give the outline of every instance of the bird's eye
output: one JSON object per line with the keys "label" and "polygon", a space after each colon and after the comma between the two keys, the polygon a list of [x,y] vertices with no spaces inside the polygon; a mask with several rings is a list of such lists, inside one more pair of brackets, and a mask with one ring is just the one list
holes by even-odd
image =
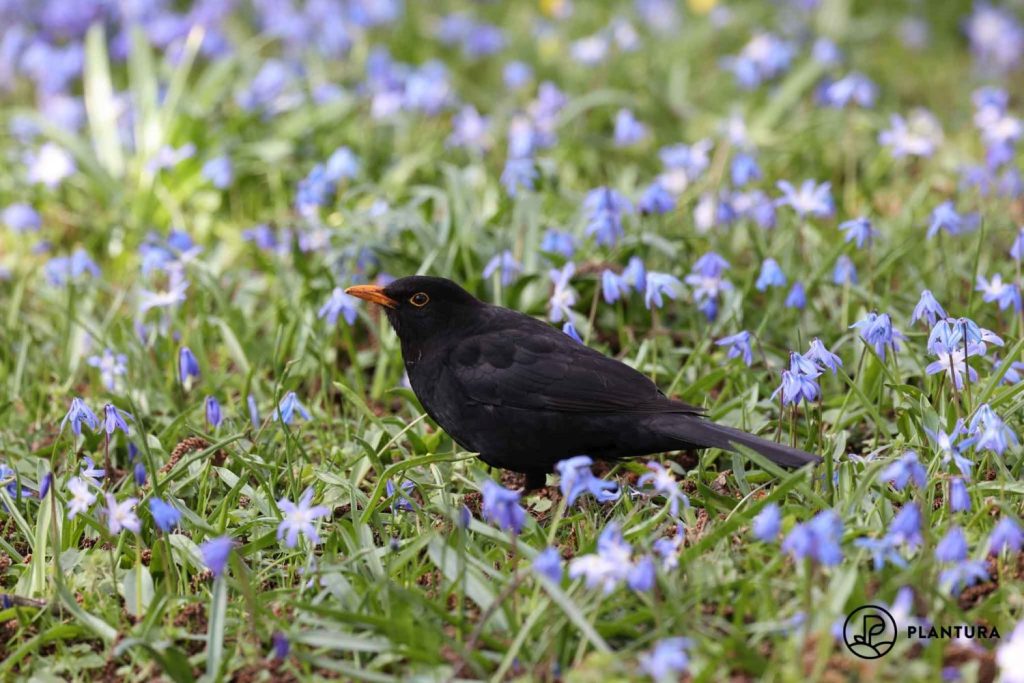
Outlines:
{"label": "bird's eye", "polygon": [[429,301],[429,297],[426,293],[422,292],[418,292],[412,296],[409,300],[410,303],[417,307],[422,307],[426,305]]}

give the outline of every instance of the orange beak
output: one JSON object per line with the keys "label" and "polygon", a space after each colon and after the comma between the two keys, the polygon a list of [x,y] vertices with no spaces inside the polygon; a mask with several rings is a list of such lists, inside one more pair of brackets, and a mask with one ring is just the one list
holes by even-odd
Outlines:
{"label": "orange beak", "polygon": [[363,300],[381,305],[393,309],[398,306],[398,302],[392,299],[385,294],[383,288],[375,285],[359,285],[346,288],[345,293]]}

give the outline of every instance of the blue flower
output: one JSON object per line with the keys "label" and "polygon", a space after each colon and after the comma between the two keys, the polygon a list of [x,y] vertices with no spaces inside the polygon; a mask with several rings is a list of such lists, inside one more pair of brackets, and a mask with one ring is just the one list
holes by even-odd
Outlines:
{"label": "blue flower", "polygon": [[919,488],[923,488],[927,482],[926,470],[919,460],[916,451],[908,450],[899,458],[888,465],[879,475],[881,480],[891,482],[896,490],[903,490],[911,481]]}
{"label": "blue flower", "polygon": [[987,554],[992,555],[997,555],[1007,550],[1010,554],[1018,554],[1024,544],[1024,532],[1016,521],[1008,517],[1002,517],[989,536],[987,544]]}
{"label": "blue flower", "polygon": [[566,321],[563,325],[562,330],[564,333],[576,341],[583,344],[584,342],[582,338],[579,334],[574,325],[571,321]]}
{"label": "blue flower", "polygon": [[963,512],[970,511],[971,507],[971,499],[963,478],[955,477],[950,480],[949,501],[950,509],[954,512]]}
{"label": "blue flower", "polygon": [[514,197],[522,190],[533,190],[538,177],[538,173],[533,160],[528,157],[508,158],[499,180],[510,196]]}
{"label": "blue flower", "polygon": [[762,174],[755,157],[751,154],[744,152],[740,152],[733,157],[731,164],[730,172],[733,184],[737,187],[742,187],[760,179]]}
{"label": "blue flower", "polygon": [[929,353],[935,354],[939,348],[947,352],[951,349],[955,349],[963,346],[964,332],[968,333],[968,344],[977,343],[981,340],[980,328],[967,318],[962,325],[956,319],[944,318],[937,321],[930,332],[926,347]]}
{"label": "blue flower", "polygon": [[47,472],[43,477],[40,483],[38,491],[38,498],[43,499],[46,497],[52,485],[53,479],[53,472]]}
{"label": "blue flower", "polygon": [[590,493],[600,502],[609,502],[617,500],[620,494],[617,484],[595,477],[590,470],[593,461],[589,456],[581,455],[557,462],[555,468],[560,476],[560,490],[565,497],[567,506],[572,506],[580,495],[586,492]]}
{"label": "blue flower", "polygon": [[13,203],[4,208],[0,216],[0,221],[12,231],[16,233],[21,233],[40,230],[41,224],[41,219],[39,215],[31,205],[24,203]]}
{"label": "blue flower", "polygon": [[[6,489],[7,493],[12,497],[17,499],[24,495],[32,495],[30,490],[19,487],[17,473],[11,468],[5,464],[0,463],[0,486]],[[7,511],[6,507],[0,504],[0,510]],[[45,494],[41,492],[39,498],[43,498]]]}
{"label": "blue flower", "polygon": [[760,190],[752,190],[744,193],[737,192],[731,195],[730,202],[734,210],[739,217],[751,220],[763,230],[769,230],[774,228],[776,224],[776,204],[767,194]]}
{"label": "blue flower", "polygon": [[716,341],[715,345],[729,347],[727,357],[730,359],[742,357],[744,364],[749,368],[752,363],[752,352],[750,344],[750,333],[745,330],[740,332],[723,338]]}
{"label": "blue flower", "polygon": [[229,157],[225,155],[221,155],[207,160],[203,165],[201,171],[202,176],[210,181],[215,188],[223,190],[229,187],[233,180],[233,168],[232,163]]}
{"label": "blue flower", "polygon": [[873,347],[878,356],[884,361],[888,350],[899,351],[900,347],[900,342],[903,338],[902,334],[892,326],[891,319],[888,314],[879,314],[872,312],[863,319],[851,325],[851,329],[859,329],[862,340]]}
{"label": "blue flower", "polygon": [[662,559],[662,567],[664,571],[669,571],[676,568],[679,562],[679,552],[685,539],[683,528],[682,524],[677,524],[676,533],[671,537],[661,537],[654,541],[652,548],[657,555]]}
{"label": "blue flower", "polygon": [[254,429],[258,429],[261,421],[258,406],[254,395],[250,393],[247,397],[247,402],[251,424]]}
{"label": "blue flower", "polygon": [[870,244],[878,233],[873,227],[871,221],[864,217],[858,218],[846,221],[840,224],[839,229],[845,233],[845,242],[855,241],[857,247],[862,249],[865,244]]}
{"label": "blue flower", "polygon": [[754,536],[759,540],[766,542],[774,540],[778,535],[781,529],[781,511],[778,505],[774,503],[770,503],[763,508],[753,519],[751,528]]}
{"label": "blue flower", "polygon": [[712,278],[720,277],[726,270],[730,268],[730,264],[725,259],[715,252],[711,251],[704,254],[694,263],[693,270],[694,273],[703,277]]}
{"label": "blue flower", "polygon": [[629,569],[626,579],[627,585],[633,590],[639,592],[648,592],[652,590],[655,584],[656,576],[656,566],[653,557],[646,555],[639,559]]}
{"label": "blue flower", "polygon": [[1024,29],[1016,15],[1005,7],[980,2],[975,4],[971,15],[967,18],[964,29],[969,39],[972,51],[983,66],[997,73],[1009,71],[1019,65],[1024,54]]}
{"label": "blue flower", "polygon": [[827,85],[823,90],[821,94],[822,101],[828,106],[836,108],[844,108],[852,103],[865,108],[873,108],[877,94],[877,88],[873,82],[861,73],[852,72],[846,76]]}
{"label": "blue flower", "polygon": [[962,390],[964,386],[964,379],[965,373],[970,382],[974,383],[978,382],[978,375],[975,369],[967,364],[967,358],[971,356],[984,355],[984,346],[976,344],[969,344],[965,352],[962,348],[947,349],[942,342],[937,342],[934,346],[933,352],[939,357],[925,368],[926,374],[930,375],[943,372],[950,377],[957,390]]}
{"label": "blue flower", "polygon": [[49,283],[55,286],[62,286],[72,282],[80,280],[83,276],[88,275],[95,278],[100,276],[100,269],[83,248],[77,248],[70,257],[54,257],[47,262],[44,267],[45,274]]}
{"label": "blue flower", "polygon": [[965,560],[958,563],[952,567],[944,570],[940,573],[939,580],[941,586],[953,595],[957,595],[962,589],[980,581],[985,581],[989,576],[984,562],[978,561]]}
{"label": "blue flower", "polygon": [[287,658],[290,652],[290,643],[286,635],[280,631],[276,631],[271,635],[273,658],[280,660]]}
{"label": "blue flower", "polygon": [[614,129],[614,142],[616,146],[621,147],[631,146],[641,142],[647,137],[648,133],[646,127],[635,118],[631,110],[623,108],[618,111],[615,118]]}
{"label": "blue flower", "polygon": [[879,571],[884,568],[887,563],[899,567],[906,567],[906,561],[899,553],[897,549],[898,544],[894,538],[888,535],[879,539],[865,538],[859,538],[854,541],[855,546],[868,550],[872,555],[874,571]]}
{"label": "blue flower", "polygon": [[81,398],[74,397],[67,413],[61,423],[61,430],[69,421],[73,432],[76,436],[80,436],[83,424],[87,426],[94,431],[99,428],[99,421],[97,417],[88,407]]}
{"label": "blue flower", "polygon": [[755,88],[763,82],[776,78],[787,70],[796,51],[795,47],[791,42],[785,41],[770,33],[756,33],[738,55],[725,58],[721,62],[721,66],[733,74],[739,86],[749,90]]}
{"label": "blue flower", "polygon": [[837,285],[855,284],[859,281],[855,265],[849,256],[844,254],[839,256],[835,264],[833,274],[833,283]]}
{"label": "blue flower", "polygon": [[141,460],[136,462],[133,469],[133,476],[136,486],[141,487],[145,485],[147,477],[147,472],[144,464]]}
{"label": "blue flower", "polygon": [[220,577],[225,571],[231,550],[235,547],[235,543],[229,536],[222,536],[213,538],[203,542],[199,547],[200,552],[203,562],[212,573],[214,577]]}
{"label": "blue flower", "polygon": [[894,542],[901,543],[911,547],[915,547],[921,544],[923,540],[921,534],[921,512],[916,502],[911,502],[902,507],[891,522],[887,534]]}
{"label": "blue flower", "polygon": [[411,492],[414,488],[414,482],[406,480],[401,482],[400,486],[396,488],[392,480],[389,479],[386,483],[386,496],[390,498],[394,497],[397,491],[401,491],[391,506],[392,511],[402,510],[405,511],[411,511],[414,509],[412,503],[401,493],[406,493]]}
{"label": "blue flower", "polygon": [[676,199],[658,180],[649,184],[642,194],[638,202],[638,208],[641,214],[646,215],[657,215],[669,213],[676,208]]}
{"label": "blue flower", "polygon": [[519,534],[524,524],[526,516],[525,510],[519,505],[520,493],[505,488],[488,478],[483,484],[482,491],[483,501],[481,511],[484,518],[504,530]]}
{"label": "blue flower", "polygon": [[620,285],[626,290],[631,290],[641,294],[645,294],[647,283],[647,271],[642,259],[636,256],[630,258],[619,279]]}
{"label": "blue flower", "polygon": [[663,295],[671,299],[675,299],[682,284],[676,277],[666,273],[652,272],[647,273],[644,295],[645,305],[647,309],[658,308],[662,308],[664,304]]}
{"label": "blue flower", "polygon": [[[1003,374],[1002,383],[1011,385],[1019,383],[1024,377],[1024,362],[1018,361],[1013,361],[1008,367]],[[1000,371],[1004,361],[997,358],[993,360],[993,371]]]}
{"label": "blue flower", "polygon": [[782,542],[781,549],[796,559],[809,558],[824,566],[837,565],[842,559],[842,550],[840,544],[843,533],[843,523],[838,514],[831,510],[824,510],[807,522],[796,525]]}
{"label": "blue flower", "polygon": [[967,559],[968,549],[968,544],[965,536],[961,528],[957,526],[953,526],[938,543],[934,551],[935,559],[940,562],[959,562]]}
{"label": "blue flower", "polygon": [[624,229],[622,223],[622,216],[632,212],[632,206],[627,198],[616,191],[606,187],[600,187],[588,192],[583,204],[587,217],[586,235],[594,236],[598,245],[613,246],[624,235]]}
{"label": "blue flower", "polygon": [[481,116],[475,107],[471,105],[466,105],[452,118],[452,125],[453,129],[446,142],[447,146],[464,148],[471,150],[482,151],[489,147],[491,143],[489,133],[490,121],[487,117]]}
{"label": "blue flower", "polygon": [[894,114],[890,117],[890,128],[883,131],[877,136],[880,144],[889,148],[893,158],[900,158],[906,156],[931,157],[941,142],[943,137],[942,129],[936,118],[929,111],[922,109],[914,109],[906,120],[902,115]]}
{"label": "blue flower", "polygon": [[108,438],[112,436],[116,430],[120,429],[125,435],[129,434],[129,427],[124,418],[133,419],[130,414],[117,408],[113,405],[108,403],[104,407],[104,430]]}
{"label": "blue flower", "polygon": [[334,195],[335,185],[327,176],[326,167],[322,164],[315,164],[308,173],[299,183],[296,190],[295,205],[303,216],[313,216],[317,208],[327,205]]}
{"label": "blue flower", "polygon": [[935,444],[942,458],[942,464],[946,466],[953,465],[963,474],[965,479],[971,481],[971,469],[975,465],[961,454],[961,448],[970,445],[970,440],[957,444],[955,440],[966,432],[963,420],[957,420],[951,432],[947,433],[941,429],[934,431],[925,426],[925,431]]}
{"label": "blue flower", "polygon": [[170,504],[159,498],[154,497],[149,499],[148,503],[154,522],[159,529],[165,533],[169,532],[180,523],[182,515],[180,511]]}
{"label": "blue flower", "polygon": [[777,183],[777,187],[782,191],[783,195],[777,201],[778,206],[789,206],[802,218],[807,216],[820,217],[830,217],[834,211],[830,181],[818,184],[811,178],[803,182],[798,190],[789,182],[784,180]]}
{"label": "blue flower", "polygon": [[357,316],[359,300],[345,293],[341,287],[335,287],[329,298],[318,311],[317,318],[325,319],[328,325],[333,327],[337,322],[339,317],[343,317],[347,324],[353,325]]}
{"label": "blue flower", "polygon": [[640,476],[637,481],[637,486],[641,487],[650,484],[656,494],[660,494],[666,499],[670,513],[674,516],[678,516],[681,507],[685,509],[690,505],[688,497],[682,491],[678,482],[668,468],[655,461],[649,461],[646,466],[650,471]]}
{"label": "blue flower", "polygon": [[936,207],[931,214],[930,224],[927,233],[927,238],[931,239],[941,230],[951,235],[958,235],[974,229],[980,220],[977,214],[967,214],[962,216],[956,212],[952,201],[947,200]]}
{"label": "blue flower", "polygon": [[790,290],[785,301],[785,307],[794,308],[801,310],[806,307],[806,296],[804,286],[801,281],[795,281]]}
{"label": "blue flower", "polygon": [[934,326],[938,319],[947,317],[945,311],[935,298],[930,290],[926,289],[921,292],[920,300],[915,307],[910,320],[912,324],[920,319],[925,320],[930,326]]}
{"label": "blue flower", "polygon": [[807,352],[804,357],[819,364],[820,367],[830,370],[835,375],[838,369],[843,366],[842,360],[835,354],[828,350],[822,342],[816,337],[812,339],[808,352]]}
{"label": "blue flower", "polygon": [[503,68],[503,80],[506,86],[512,90],[516,90],[526,85],[533,78],[533,71],[531,67],[523,62],[519,61],[510,61]]}
{"label": "blue flower", "polygon": [[1012,306],[1015,311],[1021,311],[1021,296],[1020,291],[1016,284],[1003,281],[1001,274],[995,273],[990,280],[979,274],[976,278],[976,291],[983,292],[983,302],[994,302],[998,304],[1000,311]]}
{"label": "blue flower", "polygon": [[291,391],[286,394],[275,411],[274,420],[283,422],[285,424],[292,424],[296,413],[304,419],[308,421],[312,419],[311,415],[298,398],[295,392]]}
{"label": "blue flower", "polygon": [[820,388],[816,380],[820,373],[806,375],[788,370],[782,370],[780,386],[771,394],[772,399],[781,392],[781,400],[783,405],[798,405],[801,401],[814,402],[820,394]]}
{"label": "blue flower", "polygon": [[601,586],[606,594],[611,593],[619,583],[627,579],[632,569],[632,546],[623,539],[620,526],[616,521],[610,521],[603,529],[597,541],[597,553],[579,555],[571,560],[569,567],[569,576],[574,579],[584,576],[586,586],[590,588]]}
{"label": "blue flower", "polygon": [[541,251],[558,254],[567,259],[572,259],[576,248],[575,239],[570,233],[553,230],[547,230],[541,242],[540,247]]}
{"label": "blue flower", "polygon": [[1011,257],[1019,261],[1024,259],[1024,225],[1018,231],[1017,235],[1009,251]]}
{"label": "blue flower", "polygon": [[330,511],[326,506],[312,506],[313,490],[310,486],[303,492],[298,503],[294,503],[284,498],[278,500],[278,506],[283,513],[283,518],[278,527],[276,536],[278,540],[284,539],[286,548],[295,548],[298,542],[299,534],[304,535],[314,546],[320,542],[314,523],[317,519],[328,515]]}
{"label": "blue flower", "polygon": [[601,281],[602,287],[602,296],[606,303],[611,304],[619,300],[623,295],[623,289],[629,290],[622,281],[620,276],[613,271],[607,269],[602,272],[602,277]]}
{"label": "blue flower", "polygon": [[760,273],[755,285],[756,290],[764,292],[768,287],[778,286],[779,287],[785,286],[787,281],[785,275],[776,260],[769,257],[764,260],[762,264]]}
{"label": "blue flower", "polygon": [[85,481],[99,488],[99,480],[105,478],[105,470],[97,468],[92,458],[88,456],[84,456],[83,459],[84,460],[83,467],[81,474]]}
{"label": "blue flower", "polygon": [[562,559],[557,549],[552,547],[547,547],[536,556],[532,563],[532,567],[533,571],[556,584],[560,584],[562,579],[563,573]]}
{"label": "blue flower", "polygon": [[119,383],[119,378],[124,376],[126,372],[126,364],[127,358],[125,354],[118,354],[108,348],[104,350],[103,354],[90,356],[86,361],[90,366],[99,369],[102,383],[108,391],[116,391]]}
{"label": "blue flower", "polygon": [[660,639],[649,652],[642,653],[639,657],[639,664],[644,673],[660,683],[664,681],[677,681],[689,666],[689,659],[687,651],[691,646],[691,641],[681,637]]}
{"label": "blue flower", "polygon": [[191,158],[195,154],[196,148],[193,143],[187,143],[180,148],[176,148],[170,145],[164,145],[157,149],[146,165],[147,170],[151,173],[157,173],[163,170],[168,170]]}
{"label": "blue flower", "polygon": [[500,281],[503,286],[509,286],[518,276],[522,270],[522,266],[514,257],[511,251],[505,250],[491,258],[485,266],[483,273],[483,279],[489,279],[496,272],[500,272]]}
{"label": "blue flower", "polygon": [[361,163],[357,155],[347,146],[341,146],[334,151],[325,163],[324,170],[324,179],[328,182],[333,184],[342,180],[354,178],[359,174]]}
{"label": "blue flower", "polygon": [[205,400],[205,411],[206,421],[210,427],[214,429],[220,425],[222,421],[222,414],[221,407],[217,399],[213,396],[207,396]]}
{"label": "blue flower", "polygon": [[1016,435],[1012,430],[986,403],[978,407],[969,425],[969,433],[974,437],[973,442],[976,449],[987,449],[1001,455],[1012,445],[1016,445],[1019,441]]}
{"label": "blue flower", "polygon": [[186,384],[190,378],[198,380],[200,376],[200,371],[197,359],[189,347],[183,346],[179,351],[178,367],[179,373],[179,378],[182,384]]}
{"label": "blue flower", "polygon": [[790,365],[789,369],[793,374],[814,377],[820,376],[820,369],[815,361],[796,352],[790,352]]}
{"label": "blue flower", "polygon": [[576,292],[571,286],[570,281],[575,272],[575,265],[568,262],[562,269],[550,269],[549,276],[554,286],[552,295],[549,302],[550,307],[549,318],[550,322],[560,322],[564,320],[570,320],[572,315],[571,307],[576,304]]}

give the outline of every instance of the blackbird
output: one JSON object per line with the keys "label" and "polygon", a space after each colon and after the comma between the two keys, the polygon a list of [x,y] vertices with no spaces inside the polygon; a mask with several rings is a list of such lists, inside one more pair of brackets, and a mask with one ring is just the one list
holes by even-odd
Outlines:
{"label": "blackbird", "polygon": [[463,448],[477,453],[489,465],[526,474],[526,490],[544,486],[546,476],[558,461],[580,454],[611,460],[673,450],[714,447],[734,451],[736,444],[753,449],[781,466],[795,468],[821,460],[810,453],[707,420],[701,408],[665,396],[647,376],[578,342],[554,327],[519,312],[482,302],[449,279],[413,275],[395,280],[385,287],[364,284],[346,289],[348,294],[382,306],[399,339],[411,386],[427,413]]}

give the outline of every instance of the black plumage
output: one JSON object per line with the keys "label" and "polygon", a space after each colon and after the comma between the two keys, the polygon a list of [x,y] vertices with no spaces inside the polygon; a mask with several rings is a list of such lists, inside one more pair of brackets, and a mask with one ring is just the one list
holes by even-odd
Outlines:
{"label": "black plumage", "polygon": [[350,294],[382,305],[400,340],[405,365],[413,389],[428,414],[461,446],[478,454],[489,465],[527,474],[527,489],[541,485],[557,461],[582,453],[600,459],[616,459],[673,450],[714,447],[735,451],[736,444],[753,449],[784,467],[797,467],[820,460],[807,452],[708,421],[700,408],[665,396],[647,376],[574,340],[552,326],[519,312],[481,302],[449,279],[416,276],[397,279],[386,287],[360,286],[347,289]]}

